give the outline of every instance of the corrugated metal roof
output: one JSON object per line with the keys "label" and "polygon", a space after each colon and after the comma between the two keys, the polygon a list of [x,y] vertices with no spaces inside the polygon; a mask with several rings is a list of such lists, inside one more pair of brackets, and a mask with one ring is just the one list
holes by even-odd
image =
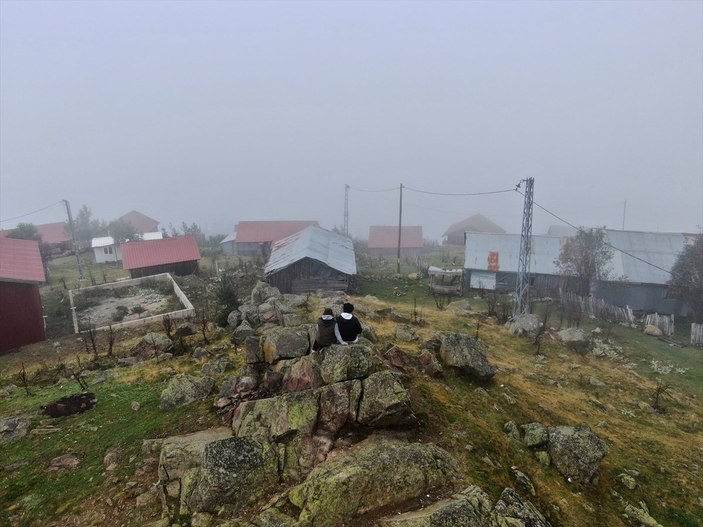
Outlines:
{"label": "corrugated metal roof", "polygon": [[91,240],[91,248],[97,248],[109,246],[114,245],[115,243],[113,238],[109,236],[103,237],[96,237]]}
{"label": "corrugated metal roof", "polygon": [[40,283],[46,281],[43,265],[39,248],[39,242],[34,240],[24,240],[9,238],[0,238],[0,281],[31,283]]}
{"label": "corrugated metal roof", "polygon": [[[620,250],[612,250],[613,256],[609,266],[610,276],[613,281],[627,281],[632,283],[665,284],[670,280],[670,273],[657,268],[671,270],[685,244],[685,235],[677,233],[655,233],[628,231],[605,230],[608,243]],[[518,272],[520,234],[497,234],[467,233],[467,242],[465,252],[465,267],[469,269],[504,272]],[[533,235],[530,273],[555,275],[560,274],[554,261],[559,257],[561,246],[566,238],[546,236]]]}
{"label": "corrugated metal roof", "polygon": [[[370,226],[369,233],[368,248],[373,249],[397,248],[398,244],[398,226]],[[424,245],[421,226],[402,226],[401,231],[401,248],[422,248]]]}
{"label": "corrugated metal roof", "polygon": [[201,258],[196,239],[192,236],[182,236],[162,239],[131,242],[121,244],[121,251],[123,259],[123,268],[128,270],[197,260]]}
{"label": "corrugated metal roof", "polygon": [[317,225],[317,222],[313,220],[305,220],[303,221],[240,221],[236,227],[236,243],[243,243],[275,242],[302,230],[312,225]]}
{"label": "corrugated metal roof", "polygon": [[318,261],[345,274],[352,275],[357,274],[355,256],[352,240],[345,236],[324,229],[316,225],[311,225],[305,229],[274,243],[269,260],[265,267],[264,274],[269,274],[283,269],[305,258],[310,258]]}
{"label": "corrugated metal roof", "polygon": [[506,231],[489,219],[481,214],[476,214],[468,218],[452,225],[446,229],[442,236],[447,236],[454,233],[459,232],[463,233],[468,231],[475,232],[481,232],[499,234],[504,234]]}
{"label": "corrugated metal roof", "polygon": [[163,233],[160,231],[156,231],[152,232],[145,232],[142,237],[143,240],[154,240],[163,239]]}
{"label": "corrugated metal roof", "polygon": [[220,242],[220,244],[230,242],[232,242],[236,240],[236,233],[232,233],[228,235]]}

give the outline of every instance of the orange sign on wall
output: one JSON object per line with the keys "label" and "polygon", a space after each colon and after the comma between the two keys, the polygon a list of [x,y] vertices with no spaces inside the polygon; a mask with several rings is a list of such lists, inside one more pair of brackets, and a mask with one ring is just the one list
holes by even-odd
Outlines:
{"label": "orange sign on wall", "polygon": [[489,252],[487,259],[487,267],[489,271],[497,272],[500,268],[499,259],[499,252]]}

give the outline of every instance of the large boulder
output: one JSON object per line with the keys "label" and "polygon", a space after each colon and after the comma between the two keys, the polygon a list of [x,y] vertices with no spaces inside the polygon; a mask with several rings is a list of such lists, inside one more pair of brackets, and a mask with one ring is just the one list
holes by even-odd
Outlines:
{"label": "large boulder", "polygon": [[208,376],[202,377],[197,377],[184,374],[178,374],[171,379],[166,387],[161,394],[159,406],[160,410],[169,410],[177,407],[184,406],[207,397],[213,388],[214,382],[213,378]]}
{"label": "large boulder", "polygon": [[546,426],[540,423],[535,422],[533,423],[529,423],[521,426],[524,435],[522,439],[523,443],[529,448],[538,448],[543,447],[549,442],[549,432]]}
{"label": "large boulder", "polygon": [[228,314],[227,321],[227,326],[233,329],[237,327],[243,318],[242,313],[238,310],[233,310]]}
{"label": "large boulder", "polygon": [[417,420],[412,411],[409,394],[402,385],[395,374],[387,370],[372,374],[362,381],[363,389],[357,420],[361,424],[373,427],[404,426],[416,424]]}
{"label": "large boulder", "polygon": [[499,499],[496,503],[492,515],[493,525],[541,527],[551,527],[551,525],[541,513],[536,509],[532,503],[527,500],[522,498],[516,491],[510,488],[505,488]]}
{"label": "large boulder", "polygon": [[271,486],[278,483],[278,463],[276,455],[269,444],[265,442],[261,443],[249,438],[232,437],[207,444],[203,450],[202,461],[197,481],[190,499],[190,506],[193,511],[204,512],[215,512],[216,506],[225,505],[230,513],[236,513],[253,501],[265,495]]}
{"label": "large boulder", "polygon": [[240,345],[245,342],[247,338],[256,336],[256,332],[248,321],[245,320],[239,324],[233,332],[231,336],[231,342],[236,345]]}
{"label": "large boulder", "polygon": [[324,384],[320,370],[320,365],[315,355],[306,355],[294,361],[290,367],[286,372],[283,379],[283,391],[292,392],[307,390],[317,388]]}
{"label": "large boulder", "polygon": [[497,370],[493,365],[489,363],[486,356],[487,350],[484,342],[469,335],[460,333],[442,333],[438,335],[440,343],[439,356],[443,364],[456,368],[462,372],[480,381],[488,381],[494,376]]}
{"label": "large boulder", "polygon": [[278,289],[264,282],[257,282],[252,291],[251,296],[251,304],[258,306],[259,305],[264,303],[270,299],[281,299],[283,296]]}
{"label": "large boulder", "polygon": [[367,377],[373,371],[378,368],[379,360],[374,357],[371,349],[363,345],[356,344],[347,346],[338,345],[334,345],[327,348],[321,367],[321,375],[326,384]]}
{"label": "large boulder", "polygon": [[419,340],[419,336],[415,330],[411,325],[407,324],[397,324],[395,330],[395,337],[399,340],[405,342],[411,342]]}
{"label": "large boulder", "polygon": [[264,302],[258,306],[258,310],[259,318],[261,324],[278,324],[282,323],[282,317],[283,315],[275,303],[271,302]]}
{"label": "large boulder", "polygon": [[514,317],[505,324],[511,334],[519,336],[533,337],[536,336],[540,326],[540,321],[537,315],[531,314],[522,314]]}
{"label": "large boulder", "polygon": [[201,374],[209,376],[215,376],[226,372],[227,371],[234,369],[234,364],[227,354],[222,354],[212,358],[205,364],[201,367]]}
{"label": "large boulder", "polygon": [[566,426],[549,427],[549,442],[547,446],[552,463],[562,475],[572,481],[586,484],[590,481],[605,456],[609,450],[606,444],[586,425],[578,427]]}
{"label": "large boulder", "polygon": [[357,516],[418,497],[453,480],[457,475],[453,462],[448,453],[433,444],[408,443],[395,439],[372,436],[361,443],[345,455],[340,455],[313,469],[304,482],[290,490],[288,497],[292,504],[300,510],[299,521],[301,525],[314,525],[318,527],[335,527],[349,522]]}
{"label": "large boulder", "polygon": [[264,360],[271,365],[281,359],[287,359],[301,357],[307,354],[310,348],[309,336],[305,328],[288,328],[278,327],[272,329],[265,337],[263,345]]}
{"label": "large boulder", "polygon": [[31,420],[26,417],[13,416],[0,419],[0,444],[11,442],[26,436],[30,429],[31,424]]}
{"label": "large boulder", "polygon": [[358,409],[362,391],[362,383],[360,380],[344,381],[319,388],[319,400],[318,429],[323,433],[334,435],[345,426],[356,423]]}
{"label": "large boulder", "polygon": [[591,340],[589,335],[583,330],[579,328],[568,328],[558,332],[557,335],[562,342],[568,347],[579,354],[584,355],[588,354],[591,348]]}
{"label": "large boulder", "polygon": [[244,344],[246,360],[246,364],[255,364],[259,363],[264,362],[264,357],[262,348],[261,343],[261,337],[249,336],[244,340]]}
{"label": "large boulder", "polygon": [[257,305],[247,304],[241,304],[238,309],[242,316],[242,320],[247,322],[253,327],[257,327],[260,323],[258,307]]}
{"label": "large boulder", "polygon": [[147,346],[160,352],[164,352],[168,351],[172,349],[173,345],[172,341],[165,335],[159,333],[153,332],[148,332],[141,340],[142,344]]}

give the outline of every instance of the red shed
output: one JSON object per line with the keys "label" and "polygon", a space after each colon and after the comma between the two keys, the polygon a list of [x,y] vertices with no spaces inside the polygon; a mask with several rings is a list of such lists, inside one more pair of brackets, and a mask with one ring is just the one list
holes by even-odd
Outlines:
{"label": "red shed", "polygon": [[38,285],[46,280],[38,242],[33,240],[24,240],[0,237],[0,354],[6,353],[22,346],[46,339],[42,306]]}
{"label": "red shed", "polygon": [[131,278],[135,278],[168,272],[181,276],[194,273],[198,268],[198,261],[201,257],[195,236],[182,236],[162,239],[123,243],[120,248],[123,260],[123,268],[130,271]]}

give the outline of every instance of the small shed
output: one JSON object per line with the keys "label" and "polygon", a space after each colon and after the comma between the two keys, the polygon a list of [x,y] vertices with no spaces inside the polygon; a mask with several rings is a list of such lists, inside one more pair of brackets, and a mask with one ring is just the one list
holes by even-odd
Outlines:
{"label": "small shed", "polygon": [[46,340],[42,304],[38,285],[46,280],[38,242],[34,240],[24,240],[0,237],[0,355],[25,345]]}
{"label": "small shed", "polygon": [[121,261],[122,257],[120,247],[111,236],[106,236],[102,237],[96,237],[91,240],[91,247],[93,251],[96,264],[97,263],[104,263]]}
{"label": "small shed", "polygon": [[269,256],[272,244],[277,241],[294,234],[312,225],[317,225],[317,222],[312,220],[294,220],[292,221],[240,221],[235,228],[236,234],[236,238],[234,246],[235,254],[239,255],[254,256]]}
{"label": "small shed", "polygon": [[236,233],[233,232],[228,235],[220,242],[220,246],[224,254],[229,256],[236,255]]}
{"label": "small shed", "polygon": [[270,257],[264,271],[266,281],[284,293],[304,293],[322,290],[348,290],[351,278],[357,273],[354,249],[351,238],[324,229],[316,225],[312,225],[273,244]]}
{"label": "small shed", "polygon": [[429,288],[430,294],[435,294],[449,296],[462,296],[464,283],[464,273],[463,269],[445,269],[434,266],[428,267],[429,283]]}
{"label": "small shed", "polygon": [[198,262],[201,257],[196,238],[192,235],[153,240],[147,240],[124,243],[120,246],[123,259],[123,268],[130,271],[131,278],[136,278],[164,273],[171,273],[181,276],[192,274],[198,270]]}
{"label": "small shed", "polygon": [[[370,226],[369,232],[368,248],[372,253],[393,255],[397,253],[399,239],[399,230],[398,226]],[[402,255],[416,255],[420,253],[424,245],[422,227],[420,226],[402,226],[400,230],[400,247]]]}

